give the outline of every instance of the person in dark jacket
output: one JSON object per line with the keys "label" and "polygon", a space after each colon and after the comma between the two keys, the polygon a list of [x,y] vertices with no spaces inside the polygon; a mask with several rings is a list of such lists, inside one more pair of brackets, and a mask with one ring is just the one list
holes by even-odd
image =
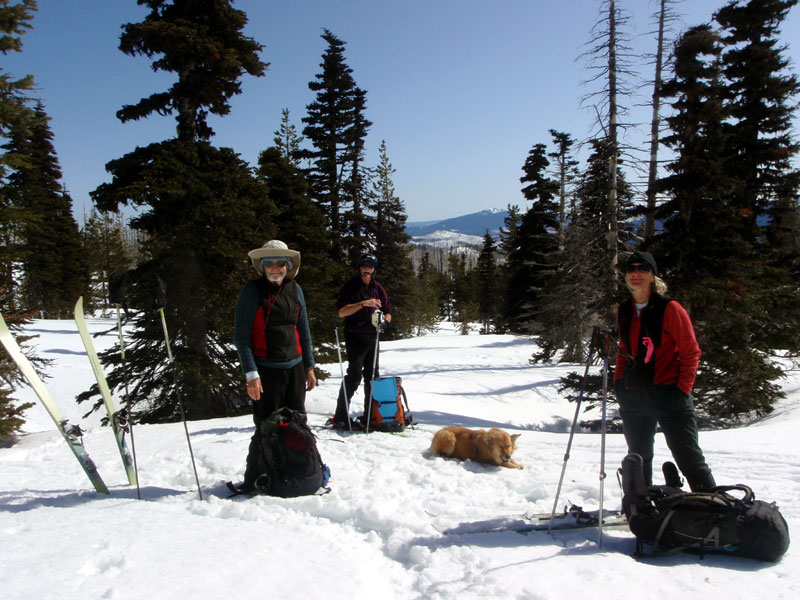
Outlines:
{"label": "person in dark jacket", "polygon": [[295,281],[300,265],[300,252],[289,249],[281,240],[271,240],[262,247],[250,251],[248,255],[260,277],[247,283],[240,292],[237,302],[234,321],[234,342],[247,383],[247,392],[253,404],[254,421],[257,426],[278,408],[285,407],[305,413],[305,394],[316,386],[311,338],[303,290]]}
{"label": "person in dark jacket", "polygon": [[697,420],[691,396],[701,353],[689,315],[677,301],[665,297],[666,285],[659,277],[655,260],[648,252],[634,252],[625,264],[625,282],[632,296],[618,307],[619,348],[614,375],[614,386],[629,452],[642,455],[645,484],[652,485],[652,466],[656,428],[659,424],[670,451],[693,491],[709,489],[716,485],[698,442]]}
{"label": "person in dark jacket", "polygon": [[[357,265],[359,272],[342,286],[336,304],[339,318],[344,318],[345,342],[348,365],[342,388],[339,393],[336,410],[331,422],[335,428],[361,427],[362,423],[355,421],[349,421],[348,409],[350,400],[364,378],[364,412],[361,421],[365,421],[368,410],[372,378],[379,378],[379,361],[375,353],[380,351],[377,346],[376,313],[380,312],[385,323],[390,323],[392,319],[392,307],[387,293],[383,286],[374,279],[378,263],[377,257],[371,253],[365,253],[360,256]],[[373,362],[376,368],[373,374]]]}

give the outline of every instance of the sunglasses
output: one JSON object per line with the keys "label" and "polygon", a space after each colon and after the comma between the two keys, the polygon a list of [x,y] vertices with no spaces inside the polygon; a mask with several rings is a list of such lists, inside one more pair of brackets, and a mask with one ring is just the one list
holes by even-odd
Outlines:
{"label": "sunglasses", "polygon": [[284,259],[279,259],[277,260],[263,260],[261,263],[263,267],[268,269],[270,268],[277,267],[279,268],[288,267],[288,262]]}
{"label": "sunglasses", "polygon": [[637,272],[645,272],[643,273],[651,272],[652,269],[651,266],[645,263],[635,263],[637,264],[627,265],[625,271],[626,273]]}

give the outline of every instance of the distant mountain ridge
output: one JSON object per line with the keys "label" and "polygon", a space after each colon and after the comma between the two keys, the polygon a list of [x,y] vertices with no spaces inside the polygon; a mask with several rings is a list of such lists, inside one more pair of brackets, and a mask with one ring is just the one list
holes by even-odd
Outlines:
{"label": "distant mountain ridge", "polygon": [[491,209],[456,217],[435,221],[406,222],[406,232],[413,238],[427,237],[436,232],[448,232],[480,237],[478,243],[482,243],[482,239],[487,230],[496,240],[499,236],[499,230],[504,224],[509,211],[500,209]]}

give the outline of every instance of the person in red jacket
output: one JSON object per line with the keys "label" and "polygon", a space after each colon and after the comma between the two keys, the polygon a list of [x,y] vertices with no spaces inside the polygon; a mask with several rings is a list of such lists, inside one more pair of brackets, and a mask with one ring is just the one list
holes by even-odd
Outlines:
{"label": "person in red jacket", "polygon": [[665,297],[666,285],[658,276],[657,265],[650,253],[637,251],[632,254],[625,265],[625,282],[632,296],[618,307],[619,348],[614,375],[614,386],[629,452],[642,455],[645,484],[652,485],[652,466],[656,428],[660,426],[674,459],[693,491],[714,488],[715,481],[698,442],[697,419],[691,396],[701,353],[689,315],[677,301]]}

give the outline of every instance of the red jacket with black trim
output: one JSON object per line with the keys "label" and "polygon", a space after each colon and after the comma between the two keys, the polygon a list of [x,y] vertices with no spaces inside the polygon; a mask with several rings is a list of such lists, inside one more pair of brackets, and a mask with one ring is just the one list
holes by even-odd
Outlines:
{"label": "red jacket with black trim", "polygon": [[[695,381],[701,351],[697,341],[691,320],[685,309],[676,300],[670,300],[665,307],[660,343],[654,350],[654,363],[653,385],[668,385],[675,384],[683,393],[690,394]],[[624,375],[626,359],[635,354],[638,347],[641,327],[641,314],[633,307],[628,339],[620,338],[613,382],[621,381]]]}

